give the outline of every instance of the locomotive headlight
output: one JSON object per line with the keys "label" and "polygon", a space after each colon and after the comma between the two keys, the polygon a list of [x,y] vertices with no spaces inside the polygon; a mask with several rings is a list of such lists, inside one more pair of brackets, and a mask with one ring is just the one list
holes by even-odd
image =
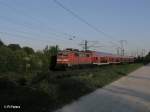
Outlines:
{"label": "locomotive headlight", "polygon": [[58,62],[64,61],[62,62],[68,62],[70,60],[66,59],[57,59]]}

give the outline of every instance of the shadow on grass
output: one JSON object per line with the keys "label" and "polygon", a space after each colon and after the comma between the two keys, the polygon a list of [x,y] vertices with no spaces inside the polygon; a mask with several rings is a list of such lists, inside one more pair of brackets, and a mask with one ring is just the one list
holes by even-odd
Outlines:
{"label": "shadow on grass", "polygon": [[[67,77],[68,78],[57,79],[49,80],[49,85],[51,85],[50,89],[49,87],[47,91],[50,91],[49,95],[50,93],[51,95],[49,96],[54,98],[54,102],[52,103],[56,104],[52,106],[54,106],[54,109],[56,109],[60,108],[66,104],[70,103],[76,100],[80,97],[93,91],[93,88],[89,86],[85,83],[82,81],[81,81],[78,79]],[[52,87],[53,85],[55,90],[51,91]],[[54,93],[51,93],[52,92]]]}
{"label": "shadow on grass", "polygon": [[[0,78],[0,102],[1,108],[0,110],[2,110],[1,112],[19,112],[48,112],[49,108],[52,108],[51,103],[52,105],[53,100],[46,94],[40,91],[31,89],[32,88],[17,85],[16,83],[11,81],[6,78]],[[20,109],[4,109],[4,105],[9,105],[20,106]]]}
{"label": "shadow on grass", "polygon": [[127,74],[121,71],[116,71],[116,73],[123,76],[127,75]]}
{"label": "shadow on grass", "polygon": [[[4,109],[4,105],[14,105],[19,106],[22,108],[15,110],[11,110],[11,112],[50,112],[58,108],[62,107],[62,106],[75,100],[81,96],[82,96],[92,91],[92,88],[90,88],[80,81],[72,78],[66,78],[62,79],[50,80],[49,81],[48,87],[46,91],[50,91],[51,92],[49,93],[44,92],[42,89],[35,88],[37,89],[34,89],[30,87],[27,86],[29,85],[23,86],[21,86],[5,77],[6,78],[2,77],[4,78],[0,78],[0,102],[2,111],[0,112],[4,112],[9,110],[11,109]],[[56,92],[53,94],[51,94],[53,91],[52,87],[53,85]]]}

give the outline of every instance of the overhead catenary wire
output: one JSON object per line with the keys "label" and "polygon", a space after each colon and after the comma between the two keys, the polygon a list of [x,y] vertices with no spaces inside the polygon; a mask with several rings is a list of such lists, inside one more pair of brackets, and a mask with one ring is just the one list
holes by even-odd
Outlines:
{"label": "overhead catenary wire", "polygon": [[[44,44],[44,46],[48,45],[52,46],[53,45],[58,45],[59,42],[59,47],[60,45],[63,49],[64,48],[61,43],[64,43],[61,41],[58,42],[58,40],[49,39],[37,38],[34,36],[27,36],[23,34],[22,34],[19,32],[20,33],[16,32],[18,33],[6,32],[0,32],[1,35],[2,33],[3,38],[0,38],[3,39],[4,37],[4,40],[6,36],[10,38],[10,39],[14,39],[12,38],[16,39],[17,37],[17,41],[19,39],[21,39],[22,43],[23,42],[33,43],[34,40],[34,43],[38,43],[36,42],[41,43],[42,47]],[[26,41],[29,39],[30,39],[30,41]],[[37,49],[35,46],[34,49]],[[68,41],[69,43],[69,40]]]}
{"label": "overhead catenary wire", "polygon": [[[118,47],[119,45],[115,40],[114,42],[114,38],[110,35],[105,32],[94,25],[90,23],[85,19],[79,15],[69,8],[64,5],[62,4],[64,3],[62,3],[57,0],[53,0],[54,2],[66,11],[74,17],[80,21],[85,24],[92,29],[100,34],[102,34],[109,39],[110,39],[112,40],[108,42],[114,46]],[[82,45],[84,45],[83,43]]]}
{"label": "overhead catenary wire", "polygon": [[[33,34],[31,32],[25,31],[16,30],[14,31],[13,29],[13,33],[9,31],[0,31],[0,33],[2,33],[9,36],[10,38],[10,36],[13,37],[17,36],[15,37],[19,38],[22,38],[22,41],[29,39],[31,41],[39,41],[41,43],[42,41],[42,45],[45,45],[46,43],[49,44],[53,44],[55,42],[56,44],[60,43],[58,44],[63,45],[64,40],[66,42],[73,43],[76,41],[71,41],[67,39],[66,40],[63,38],[58,38],[59,35],[56,34],[54,38],[54,36],[48,36],[50,35],[46,36],[40,34],[42,33],[37,33],[37,32]],[[33,30],[33,28],[29,26],[24,26],[25,28]],[[12,23],[14,22],[9,21],[11,20],[9,18],[7,22]],[[21,26],[23,25],[17,24],[15,25],[20,26]],[[38,38],[38,37],[42,37],[43,38]],[[7,20],[6,18],[5,21]],[[1,17],[0,19],[2,19]],[[60,44],[61,43],[63,44]]]}
{"label": "overhead catenary wire", "polygon": [[[15,23],[11,21],[12,20],[7,18],[7,19],[5,18],[5,21],[7,21],[8,23],[11,23],[21,27],[20,26],[32,30],[32,31],[36,31],[36,33],[34,32],[34,33],[32,33],[28,31],[20,31],[20,30],[15,30],[15,32],[17,32],[17,33],[23,33],[23,36],[25,34],[25,35],[32,35],[32,36],[35,36],[38,37],[41,36],[45,38],[41,38],[45,40],[46,38],[45,37],[47,37],[47,38],[49,40],[49,39],[53,39],[54,40],[55,39],[55,40],[62,40],[62,41],[66,41],[70,39],[59,38],[60,36],[59,34],[56,33],[50,33],[52,36],[46,36],[42,34],[42,36],[41,33],[39,33],[40,30],[37,32],[37,30],[34,29],[35,28],[29,25],[29,26],[25,24],[22,26],[22,24]],[[49,33],[45,33],[45,34],[49,35]],[[2,19],[2,16],[0,16],[1,17],[0,19]],[[14,30],[13,30],[14,31]]]}
{"label": "overhead catenary wire", "polygon": [[[44,23],[39,20],[40,19],[34,18],[34,16],[28,15],[25,13],[24,12],[24,11],[19,10],[19,11],[14,7],[10,6],[12,7],[9,6],[5,3],[3,4],[9,8],[14,9],[12,10],[18,12],[16,13],[21,12],[20,14],[26,17],[28,17],[34,19],[34,22],[39,23],[39,25],[42,25]],[[57,35],[63,35],[67,37],[67,41],[68,39],[69,37],[69,40],[71,40],[77,37],[77,36],[72,35],[67,33],[61,32],[62,33],[55,31],[57,30],[55,30],[51,28],[50,29],[54,31],[56,33],[52,33],[57,36],[55,37],[60,37]],[[29,26],[30,28],[31,29],[35,28],[31,26],[33,25],[26,22],[21,23],[25,26],[24,27],[28,28]],[[49,28],[47,25],[45,25],[45,26]],[[64,39],[63,37],[64,41],[66,41],[65,38]],[[50,39],[53,38],[52,36]],[[59,39],[62,40],[62,38]],[[57,40],[60,38],[56,39]],[[1,5],[2,5],[2,4],[1,3]],[[17,24],[18,24],[18,23],[17,22]],[[44,37],[45,37],[45,36],[44,35]],[[43,37],[43,39],[44,39],[44,38]]]}
{"label": "overhead catenary wire", "polygon": [[[55,32],[54,30],[56,29],[53,30],[55,32],[54,35],[56,34],[56,38],[59,37],[59,34],[60,36],[63,35],[63,36],[67,36],[65,38],[60,38],[60,41],[61,39],[64,39],[64,41],[68,40],[68,39],[71,40],[71,38],[70,37],[74,37],[74,36],[77,37],[77,36],[71,34],[65,33],[64,32],[57,32],[57,31]],[[32,18],[35,20],[34,23],[36,23],[37,24],[38,23],[40,27],[41,24],[43,24],[42,21],[39,20],[39,18],[38,19],[33,16],[29,15],[27,13],[21,11],[21,10],[13,10],[14,11],[20,12],[20,14],[21,14],[27,17]],[[106,33],[107,35],[104,35],[109,38],[112,39],[113,37],[110,36]],[[26,24],[26,26],[31,26],[31,28],[33,30],[32,24]],[[44,24],[44,27],[48,27],[49,28],[48,25]],[[117,46],[117,44],[114,43],[111,41],[111,43],[115,44]],[[44,39],[45,37],[44,35],[42,39]],[[11,7],[8,6],[9,8],[12,8],[12,6]],[[28,35],[30,34],[27,31]],[[54,0],[54,1],[58,1],[58,0]],[[14,6],[13,9],[15,8],[16,9]],[[50,39],[55,37],[52,37]],[[58,40],[59,38],[55,40]],[[99,32],[100,34],[101,32]],[[85,20],[83,19],[83,20]],[[95,31],[97,31],[95,30]],[[65,40],[65,39],[67,39]],[[75,14],[76,14],[76,13]],[[79,17],[80,17],[80,16]],[[82,19],[82,18],[81,18]],[[87,22],[88,22],[88,21]],[[24,24],[24,23],[23,24]],[[92,25],[92,24],[91,25]],[[94,26],[95,27],[95,26]],[[27,28],[27,27],[26,28]],[[97,28],[97,27],[96,27]],[[99,28],[98,29],[99,29]],[[49,32],[50,33],[50,32]],[[104,32],[105,33],[105,32]]]}
{"label": "overhead catenary wire", "polygon": [[[36,25],[38,22],[39,26],[44,25],[44,27],[48,27],[46,28],[51,30],[50,31],[52,31],[59,35],[64,35],[66,40],[67,39],[68,39],[72,37],[72,38],[77,37],[77,36],[64,32],[56,31],[56,29],[50,27],[46,24],[45,24],[41,21],[33,16],[27,14],[23,11],[22,10],[20,14],[26,17],[29,17],[33,19],[31,20],[35,20],[33,22],[35,23],[36,21]],[[11,6],[11,7],[7,4],[1,1],[0,0],[0,5],[3,5],[7,7],[8,8],[14,9],[12,10],[18,12],[21,10],[17,10],[15,7]],[[28,24],[29,25],[31,26],[31,24]],[[64,36],[60,37],[63,38],[63,37]],[[51,32],[49,32],[49,33],[50,33]],[[26,25],[27,25],[27,24],[26,24]]]}
{"label": "overhead catenary wire", "polygon": [[24,40],[28,39],[27,38],[34,41],[38,41],[38,40],[43,43],[48,42],[55,42],[57,41],[47,40],[49,39],[44,39],[36,38],[32,36],[31,38],[31,36],[27,36],[20,34],[13,33],[9,32],[0,32],[1,35],[2,33],[4,37],[4,35],[10,35],[13,39],[13,37],[18,38],[22,38]]}
{"label": "overhead catenary wire", "polygon": [[[2,36],[0,39],[5,39],[6,36],[11,38],[12,39],[18,39],[16,40],[21,39],[21,42],[27,42],[25,46],[28,46],[29,42],[31,44],[33,40],[35,44],[36,42],[34,41],[38,41],[37,42],[42,44],[40,45],[45,45],[43,47],[48,45],[49,46],[58,45],[58,41],[56,40],[50,40],[46,39],[38,38],[32,36],[31,38],[31,36],[27,36],[20,34],[18,34],[10,32],[0,32],[0,36],[1,34]],[[32,47],[37,50],[38,50],[42,50],[38,48],[38,49],[36,47]],[[62,49],[63,49],[63,46],[60,45]],[[27,39],[30,39],[30,41],[27,41]],[[59,41],[59,43],[61,42],[63,41]],[[8,41],[7,41],[8,43],[10,42]]]}
{"label": "overhead catenary wire", "polygon": [[112,40],[113,38],[113,37],[101,30],[99,28],[94,25],[90,23],[79,15],[67,7],[57,0],[52,0],[62,8],[68,12],[70,14],[76,18],[80,21],[87,25],[87,26],[91,28],[95,31],[101,34],[102,34],[106,37]]}
{"label": "overhead catenary wire", "polygon": [[[39,37],[41,35],[42,38],[41,41],[43,39],[44,40],[48,40],[44,42],[50,41],[48,42],[50,42],[51,39],[54,40],[58,41],[59,40],[63,41],[68,42],[68,41],[72,43],[74,41],[69,41],[69,39],[59,38],[60,35],[56,33],[52,33],[56,36],[44,36],[42,33],[42,36],[41,33],[38,33],[40,30],[37,32],[36,30],[36,33],[32,34],[31,32],[27,31],[21,31],[19,30],[21,29],[17,30],[14,32],[21,33],[21,36],[26,35],[28,35],[32,38],[33,37]],[[12,22],[10,18],[5,19],[7,18],[4,19],[4,20],[10,23],[12,23],[18,26],[22,26],[22,25],[23,24],[14,23],[13,20]],[[23,28],[24,27],[31,30],[35,30],[32,26],[28,25],[24,24],[26,25],[23,25]],[[28,38],[29,39],[31,40],[29,41],[34,40],[29,38]],[[0,16],[1,18],[0,19],[2,19],[2,16]],[[47,34],[46,32],[45,34]],[[47,39],[45,38],[47,37]],[[33,38],[35,39],[37,38]],[[39,40],[38,38],[37,40]],[[33,36],[30,36],[31,35]]]}

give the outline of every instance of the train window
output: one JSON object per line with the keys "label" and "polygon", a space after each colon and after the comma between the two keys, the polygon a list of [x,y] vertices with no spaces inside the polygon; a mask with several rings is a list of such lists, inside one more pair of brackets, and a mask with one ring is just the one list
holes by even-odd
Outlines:
{"label": "train window", "polygon": [[86,57],[90,57],[90,54],[86,54]]}
{"label": "train window", "polygon": [[80,58],[81,57],[82,57],[86,56],[82,53],[79,53]]}

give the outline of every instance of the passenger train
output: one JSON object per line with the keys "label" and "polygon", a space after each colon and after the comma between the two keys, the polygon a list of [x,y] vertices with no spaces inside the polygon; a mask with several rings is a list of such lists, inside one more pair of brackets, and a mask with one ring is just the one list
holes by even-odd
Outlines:
{"label": "passenger train", "polygon": [[122,56],[114,54],[101,52],[86,50],[88,51],[80,51],[77,49],[73,49],[70,48],[63,50],[58,53],[57,58],[57,65],[62,65],[68,67],[70,67],[80,65],[100,65],[111,64],[128,63],[133,63],[134,61],[134,57],[128,56]]}

